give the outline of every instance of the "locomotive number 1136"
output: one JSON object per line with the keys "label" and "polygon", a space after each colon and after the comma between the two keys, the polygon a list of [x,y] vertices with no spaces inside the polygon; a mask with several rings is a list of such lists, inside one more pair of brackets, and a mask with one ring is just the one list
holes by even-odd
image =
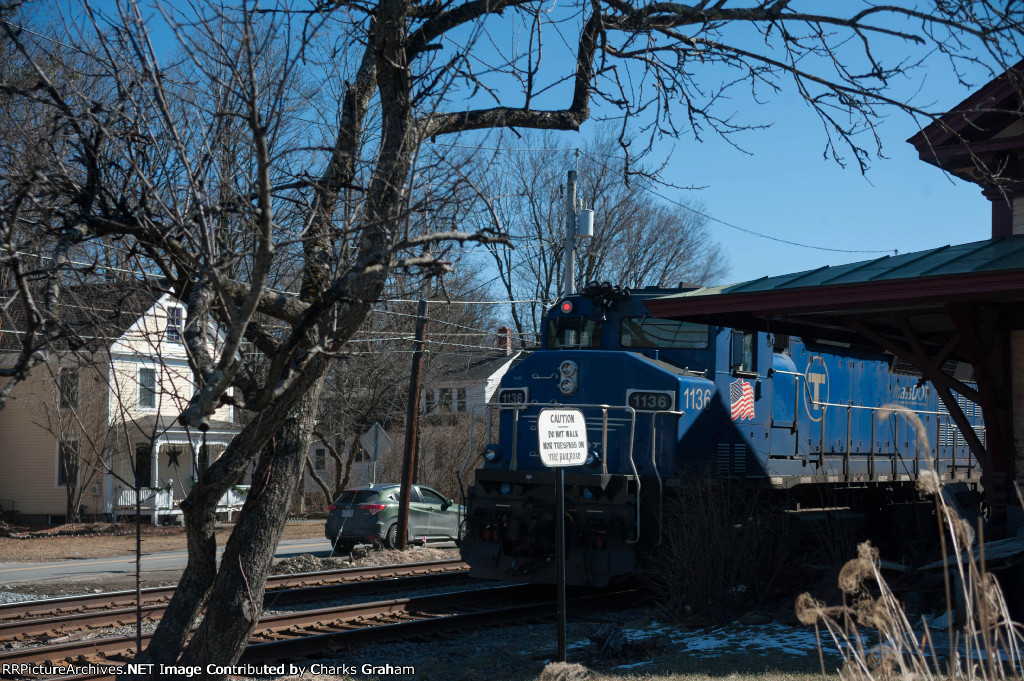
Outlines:
{"label": "locomotive number 1136", "polygon": [[627,405],[638,411],[664,411],[673,409],[674,396],[671,392],[632,391],[627,395]]}

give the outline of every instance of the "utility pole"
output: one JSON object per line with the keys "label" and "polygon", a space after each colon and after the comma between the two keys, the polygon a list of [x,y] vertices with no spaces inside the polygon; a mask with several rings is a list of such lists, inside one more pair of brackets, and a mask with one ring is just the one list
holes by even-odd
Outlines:
{"label": "utility pole", "polygon": [[427,303],[425,299],[420,299],[415,334],[415,346],[409,387],[403,464],[401,482],[399,516],[397,528],[397,548],[404,551],[407,547],[409,510],[416,463],[416,454],[418,446],[418,424],[419,398],[425,337]]}
{"label": "utility pole", "polygon": [[563,296],[568,296],[575,293],[575,259],[576,217],[577,171],[569,169],[567,178],[566,191],[566,230],[564,256]]}

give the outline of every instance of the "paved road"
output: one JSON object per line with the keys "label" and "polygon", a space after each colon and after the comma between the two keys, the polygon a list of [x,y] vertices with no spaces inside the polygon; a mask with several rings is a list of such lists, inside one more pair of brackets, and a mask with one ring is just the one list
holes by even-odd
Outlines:
{"label": "paved road", "polygon": [[[44,563],[0,563],[0,584],[11,585],[22,583],[41,583],[65,579],[74,580],[133,575],[135,570],[135,555]],[[280,558],[307,553],[325,557],[331,554],[331,544],[325,539],[299,539],[282,541],[279,545],[275,557]],[[187,552],[183,550],[142,555],[142,569],[148,573],[183,569],[187,560]]]}

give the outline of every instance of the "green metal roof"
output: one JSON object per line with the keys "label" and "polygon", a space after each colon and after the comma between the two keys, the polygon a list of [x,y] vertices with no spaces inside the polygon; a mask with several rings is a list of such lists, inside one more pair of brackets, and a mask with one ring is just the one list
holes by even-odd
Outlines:
{"label": "green metal roof", "polygon": [[664,301],[729,294],[762,293],[777,291],[850,285],[862,285],[880,282],[991,273],[1019,270],[1024,277],[1024,234],[1011,237],[992,239],[964,244],[949,245],[929,250],[890,256],[838,266],[826,266],[801,272],[757,279],[728,285],[701,288],[655,299]]}

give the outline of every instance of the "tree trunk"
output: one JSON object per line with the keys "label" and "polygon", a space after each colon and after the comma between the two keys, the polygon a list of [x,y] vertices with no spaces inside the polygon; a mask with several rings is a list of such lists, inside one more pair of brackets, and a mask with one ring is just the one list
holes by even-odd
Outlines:
{"label": "tree trunk", "polygon": [[[265,447],[282,423],[287,423],[298,409],[306,409],[312,396],[318,397],[328,363],[325,358],[307,366],[305,373],[273,405],[264,411],[235,437],[218,460],[211,465],[204,476],[181,504],[188,541],[188,561],[171,600],[146,650],[135,658],[137,663],[171,664],[176,663],[196,620],[210,599],[218,573],[216,557],[215,514],[218,501],[231,486],[238,483],[251,459],[250,452]],[[240,518],[228,543],[235,542],[236,569],[239,542],[248,543],[247,539],[238,540],[242,522]],[[156,676],[119,674],[118,679],[160,678]],[[283,526],[288,506],[275,510]],[[303,450],[293,489],[301,476],[301,463],[305,454]],[[315,414],[317,405],[313,402],[307,413]],[[267,513],[266,504],[260,504],[260,513]],[[280,534],[280,528],[275,536],[274,547]],[[245,509],[251,504],[248,496]],[[218,598],[222,598],[223,591],[218,591]],[[226,663],[226,656],[217,661]],[[259,490],[250,495],[259,496]]]}
{"label": "tree trunk", "polygon": [[[227,543],[210,597],[217,607],[209,609],[181,657],[181,665],[200,665],[205,671],[207,664],[230,665],[238,661],[261,615],[265,584],[290,507],[301,482],[324,377],[322,373],[310,390],[300,398],[270,443],[264,448],[247,498],[232,534]],[[203,674],[202,679],[218,679],[224,676]]]}

